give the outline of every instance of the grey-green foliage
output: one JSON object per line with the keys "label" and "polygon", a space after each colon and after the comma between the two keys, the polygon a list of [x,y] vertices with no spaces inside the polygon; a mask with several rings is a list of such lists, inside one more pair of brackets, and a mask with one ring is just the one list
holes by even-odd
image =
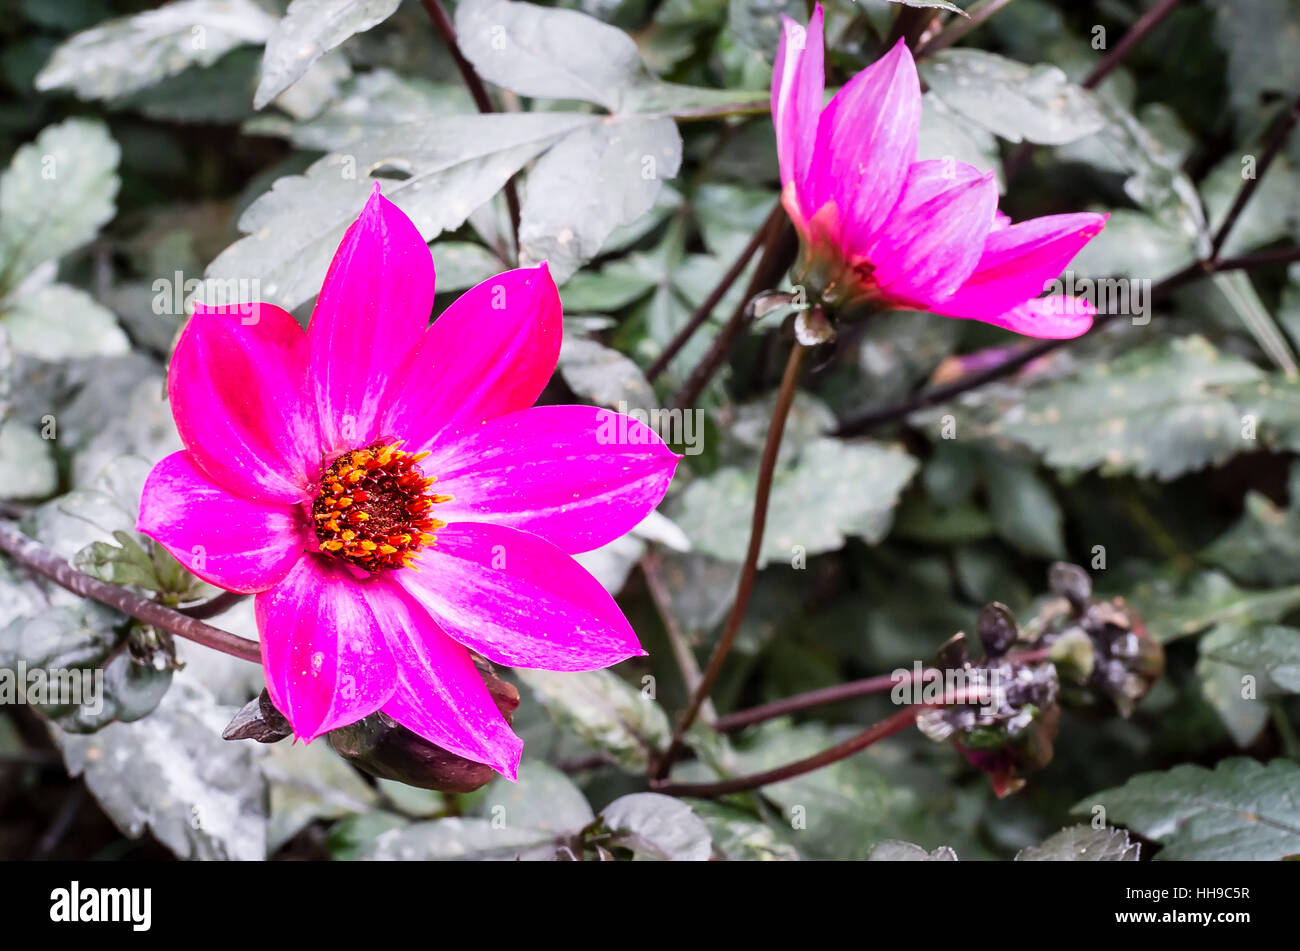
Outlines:
{"label": "grey-green foliage", "polygon": [[1162,847],[1155,857],[1161,860],[1275,860],[1300,852],[1300,803],[1294,794],[1300,783],[1300,766],[1281,758],[1265,764],[1246,758],[1232,758],[1220,761],[1213,770],[1193,765],[1181,765],[1165,772],[1153,772],[1137,775],[1123,785],[1094,794],[1075,805],[1075,813],[1090,813],[1096,805],[1104,808],[1109,822],[1123,825],[1147,838],[1160,842]]}
{"label": "grey-green foliage", "polygon": [[[788,465],[775,474],[759,563],[790,560],[800,554],[809,555],[839,549],[847,536],[859,536],[871,543],[879,542],[888,531],[899,496],[916,471],[916,461],[899,447],[869,442],[856,442],[822,438],[810,442]],[[757,474],[752,468],[728,467],[692,482],[683,495],[676,518],[690,537],[695,550],[729,560],[742,561],[748,542]]]}
{"label": "grey-green foliage", "polygon": [[355,34],[372,28],[392,15],[399,5],[400,0],[294,0],[268,36],[262,61],[261,78],[254,99],[254,107],[260,109],[301,78],[320,57]]}
{"label": "grey-green foliage", "polygon": [[152,10],[104,22],[67,40],[55,52],[36,79],[38,90],[69,88],[85,99],[108,99],[124,96],[152,85],[195,65],[208,66],[239,45],[265,43],[275,25],[275,19],[253,0],[177,0]]}

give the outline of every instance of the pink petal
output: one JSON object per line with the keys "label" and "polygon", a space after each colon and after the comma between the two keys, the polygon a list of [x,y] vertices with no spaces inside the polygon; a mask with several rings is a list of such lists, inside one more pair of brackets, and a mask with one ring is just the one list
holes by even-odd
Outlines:
{"label": "pink petal", "polygon": [[[1085,299],[1062,295],[1055,295],[1028,301],[996,316],[973,318],[1027,336],[1045,339],[1070,339],[1081,335],[1091,327],[1096,311],[1094,306]],[[965,314],[950,314],[948,316],[965,317]]]}
{"label": "pink petal", "polygon": [[451,502],[438,505],[435,515],[448,522],[493,522],[541,536],[568,553],[588,551],[622,536],[656,508],[666,491],[679,459],[650,427],[630,417],[591,406],[545,406],[526,409],[503,416],[473,430],[463,438],[434,451],[421,468],[438,479],[434,490],[454,496]]}
{"label": "pink petal", "polygon": [[357,721],[381,708],[390,700],[398,684],[394,659],[364,595],[362,586],[343,561],[307,553],[278,585],[255,596],[255,611],[268,690],[275,705],[290,721],[296,735],[306,743],[329,730]]}
{"label": "pink petal", "polygon": [[198,303],[175,348],[168,375],[169,398],[177,429],[194,462],[214,481],[240,496],[264,501],[297,502],[306,498],[319,473],[320,443],[316,409],[307,389],[307,338],[290,314],[279,308],[265,303],[212,308]]}
{"label": "pink petal", "polygon": [[824,47],[822,6],[817,4],[806,30],[788,17],[782,16],[782,35],[774,64],[771,94],[772,115],[775,128],[782,188],[795,181],[801,185],[807,181],[824,93]]}
{"label": "pink petal", "polygon": [[299,507],[244,499],[213,483],[195,464],[189,452],[179,451],[161,460],[150,473],[143,488],[137,530],[156,540],[192,573],[217,587],[248,594],[269,589],[284,577],[307,545],[309,529]]}
{"label": "pink petal", "polygon": [[1043,292],[1046,284],[1056,278],[1082,248],[1104,228],[1107,216],[1087,213],[1040,217],[993,231],[989,234],[976,268],[964,285],[944,304],[959,315],[988,320]]}
{"label": "pink petal", "polygon": [[425,550],[417,565],[419,571],[401,570],[394,577],[425,607],[449,636],[492,661],[511,666],[575,672],[606,667],[644,653],[632,629],[609,593],[567,554],[544,539],[505,526],[476,523],[457,523],[438,531],[436,546]]}
{"label": "pink petal", "polygon": [[809,171],[810,179],[803,192],[805,217],[811,218],[822,205],[833,202],[839,209],[847,249],[863,249],[886,223],[902,192],[916,154],[921,105],[919,79],[908,46],[901,39],[888,54],[858,74],[839,91],[821,114],[816,133],[815,161]]}
{"label": "pink petal", "polygon": [[453,439],[491,419],[533,405],[556,368],[563,329],[562,310],[557,289],[546,265],[503,272],[469,290],[443,312],[424,336],[398,386],[385,430],[405,440],[408,451],[432,446],[437,439]]}
{"label": "pink petal", "polygon": [[434,299],[435,277],[430,251],[415,226],[396,206],[381,196],[377,185],[357,221],[349,228],[332,261],[309,324],[310,358],[320,412],[322,434],[327,453],[364,446],[380,435],[383,415],[388,406],[390,379],[406,361],[428,325]]}
{"label": "pink petal", "polygon": [[966,280],[976,265],[993,219],[998,196],[992,173],[984,174],[964,163],[945,159],[916,162],[910,169],[905,187],[886,227],[867,254],[875,269],[872,278],[889,296],[905,301],[930,301],[948,296]]}
{"label": "pink petal", "polygon": [[514,733],[492,698],[467,649],[446,635],[429,615],[401,586],[385,578],[362,588],[396,663],[397,689],[382,711],[404,726],[437,745],[467,759],[486,764],[514,780],[524,744]]}

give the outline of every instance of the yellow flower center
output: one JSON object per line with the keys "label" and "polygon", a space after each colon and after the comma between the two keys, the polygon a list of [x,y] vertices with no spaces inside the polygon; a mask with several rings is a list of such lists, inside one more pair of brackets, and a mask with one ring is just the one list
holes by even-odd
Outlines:
{"label": "yellow flower center", "polygon": [[416,464],[429,453],[409,453],[399,448],[399,443],[380,440],[366,447],[346,452],[331,464],[321,478],[320,489],[311,511],[321,551],[336,556],[370,572],[410,566],[424,547],[434,544],[436,531],[448,524],[432,515],[433,506],[451,500],[452,496],[429,491],[435,479],[425,476]]}

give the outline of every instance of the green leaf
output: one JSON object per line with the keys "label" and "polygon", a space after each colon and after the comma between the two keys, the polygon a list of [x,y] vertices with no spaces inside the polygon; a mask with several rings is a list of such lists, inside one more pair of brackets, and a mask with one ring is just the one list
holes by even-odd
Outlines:
{"label": "green leaf", "polygon": [[344,232],[360,213],[375,180],[371,176],[385,168],[396,168],[408,174],[400,180],[385,179],[384,193],[410,217],[426,240],[462,225],[471,212],[492,197],[520,167],[569,132],[596,121],[592,116],[560,113],[449,116],[436,123],[398,128],[356,144],[352,153],[328,155],[314,163],[305,174],[280,178],[242,214],[238,227],[248,235],[222,252],[206,271],[210,279],[259,281],[261,299],[292,310],[316,294]]}
{"label": "green leaf", "polygon": [[113,217],[119,182],[117,172],[120,150],[101,122],[81,119],[71,119],[44,129],[33,142],[18,148],[0,180],[0,297],[40,264],[61,257],[91,240],[103,224]]}
{"label": "green leaf", "polygon": [[573,99],[602,105],[611,112],[620,112],[623,95],[647,75],[635,43],[625,32],[580,13],[503,0],[464,0],[456,6],[455,24],[461,50],[482,78],[528,97],[550,99]]}
{"label": "green leaf", "polygon": [[118,544],[97,541],[81,551],[73,560],[74,567],[101,580],[120,585],[136,585],[152,591],[166,590],[158,577],[157,567],[150,553],[145,551],[133,535],[121,530],[112,533]]}
{"label": "green leaf", "polygon": [[443,293],[466,290],[500,273],[502,269],[502,262],[490,251],[481,245],[462,241],[440,241],[433,245],[432,250],[436,271],[437,291]]}
{"label": "green leaf", "polygon": [[1126,594],[1126,599],[1134,604],[1154,637],[1163,642],[1198,633],[1210,627],[1221,624],[1245,625],[1276,621],[1300,605],[1300,586],[1257,591],[1240,588],[1219,571],[1203,571],[1177,584],[1168,579],[1156,578],[1139,584]]}
{"label": "green leaf", "polygon": [[529,175],[520,223],[521,263],[528,265],[547,260],[557,283],[567,280],[585,261],[596,255],[615,228],[634,222],[652,207],[664,180],[675,177],[681,163],[681,138],[672,119],[633,116],[608,119],[571,133],[543,155]]}
{"label": "green leaf", "polygon": [[1005,191],[1005,182],[996,139],[992,133],[983,127],[971,122],[945,105],[942,99],[930,90],[922,97],[922,111],[918,134],[917,159],[951,159],[969,164],[983,172],[993,171],[1000,192]]}
{"label": "green leaf", "polygon": [[1198,645],[1201,658],[1233,667],[1257,678],[1260,698],[1264,698],[1300,692],[1300,629],[1278,625],[1242,628],[1224,625],[1202,638]]}
{"label": "green leaf", "polygon": [[690,805],[668,796],[647,792],[625,795],[615,800],[602,810],[599,817],[602,827],[613,834],[615,844],[631,849],[638,858],[672,861],[708,861],[712,852],[711,836],[708,826],[694,814]]}
{"label": "green leaf", "polygon": [[1074,806],[1074,813],[1088,813],[1097,805],[1104,807],[1108,818],[1164,845],[1155,858],[1163,860],[1275,860],[1300,853],[1300,802],[1294,793],[1300,786],[1300,765],[1280,758],[1266,765],[1247,758],[1232,758],[1220,761],[1213,771],[1195,765],[1180,765],[1166,772],[1147,772],[1134,777],[1124,785],[1095,794]]}
{"label": "green leaf", "polygon": [[84,775],[89,790],[125,836],[140,837],[147,828],[181,859],[262,860],[266,855],[266,786],[257,764],[258,744],[229,742],[221,739],[221,731],[236,710],[216,706],[208,691],[179,677],[152,715],[133,723],[115,723],[94,734],[83,736],[51,731],[72,776]]}
{"label": "green leaf", "polygon": [[[918,468],[915,460],[903,450],[882,444],[819,438],[807,445],[795,460],[775,474],[759,565],[774,561],[788,562],[798,549],[808,555],[840,549],[848,535],[860,536],[874,545],[887,534],[899,496]],[[742,561],[748,542],[757,474],[755,468],[728,467],[693,481],[683,494],[673,517],[689,535],[695,551],[736,562]]]}
{"label": "green leaf", "polygon": [[135,92],[176,74],[193,65],[210,65],[236,46],[265,43],[275,26],[275,19],[252,0],[181,0],[128,17],[113,19],[72,37],[59,47],[36,78],[36,88],[43,91],[63,88],[72,89],[81,99],[109,99]]}
{"label": "green leaf", "polygon": [[708,827],[712,839],[714,852],[731,861],[796,861],[800,858],[796,849],[788,843],[780,840],[772,826],[756,819],[750,814],[739,809],[710,800],[691,800],[692,809]]}
{"label": "green leaf", "polygon": [[942,50],[922,61],[918,68],[929,87],[945,104],[971,121],[1012,142],[1026,141],[1057,146],[1100,131],[1106,121],[1090,93],[1071,82],[1059,68],[1046,64],[1030,66],[986,51],[962,48]]}
{"label": "green leaf", "polygon": [[[1204,550],[1207,559],[1244,583],[1276,587],[1300,582],[1300,511],[1295,504],[1285,509],[1276,505],[1262,493],[1249,491],[1244,498],[1244,512],[1239,521]],[[1293,502],[1300,502],[1300,466],[1293,465],[1289,485],[1289,495]]]}
{"label": "green leaf", "polygon": [[283,17],[268,36],[262,63],[262,75],[254,99],[254,108],[260,109],[301,78],[322,55],[338,46],[351,36],[371,29],[391,16],[399,6],[401,0],[293,0]]}
{"label": "green leaf", "polygon": [[1255,124],[1262,103],[1272,100],[1289,101],[1300,86],[1300,62],[1294,54],[1294,39],[1300,28],[1300,10],[1288,0],[1223,0],[1214,6],[1216,13],[1216,39],[1228,55],[1228,82],[1233,115],[1240,129]]}
{"label": "green leaf", "polygon": [[1019,861],[1139,861],[1141,844],[1130,842],[1127,831],[1109,827],[1095,828],[1086,824],[1064,828],[1039,844],[1021,849],[1014,858]]}
{"label": "green leaf", "polygon": [[0,309],[0,319],[11,338],[15,351],[50,361],[121,354],[129,351],[129,340],[118,324],[114,314],[82,290],[63,284],[51,284],[26,293],[16,294],[14,300]]}
{"label": "green leaf", "polygon": [[516,674],[534,693],[559,728],[573,733],[587,745],[610,754],[620,766],[630,772],[642,772],[647,768],[649,753],[664,746],[671,732],[667,717],[661,706],[611,672],[604,670],[576,673],[566,673],[519,669]]}
{"label": "green leaf", "polygon": [[[1204,697],[1219,715],[1221,721],[1238,747],[1245,748],[1255,741],[1269,719],[1270,709],[1264,698],[1269,693],[1256,685],[1256,673],[1247,671],[1236,665],[1224,663],[1214,657],[1212,653],[1230,647],[1241,639],[1244,632],[1233,625],[1222,625],[1202,637],[1198,645],[1200,652],[1196,670]],[[1243,645],[1243,654],[1249,653],[1249,647]]]}
{"label": "green leaf", "polygon": [[620,352],[589,339],[567,335],[562,343],[559,359],[559,369],[565,381],[574,392],[585,401],[625,412],[629,409],[648,411],[658,408],[658,400],[653,389],[638,365]]}
{"label": "green leaf", "polygon": [[998,533],[1015,547],[1028,554],[1044,558],[1064,558],[1065,546],[1062,530],[1063,515],[1048,483],[1037,475],[1033,466],[1016,462],[1003,455],[988,454],[984,461],[990,512]]}
{"label": "green leaf", "polygon": [[[1211,464],[1219,464],[1252,446],[1244,437],[1243,412],[1227,389],[1230,385],[1259,382],[1264,373],[1240,357],[1221,354],[1201,336],[1191,336],[1141,347],[1108,362],[1087,364],[1075,377],[1033,388],[988,425],[975,427],[982,438],[1007,438],[1038,451],[1049,466],[1072,470],[1100,469],[1106,475],[1126,473],[1168,480]],[[934,412],[918,418],[935,419]]]}

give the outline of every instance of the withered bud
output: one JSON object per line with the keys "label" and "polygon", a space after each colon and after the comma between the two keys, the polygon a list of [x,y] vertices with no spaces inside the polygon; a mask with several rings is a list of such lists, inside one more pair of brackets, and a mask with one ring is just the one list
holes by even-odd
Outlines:
{"label": "withered bud", "polygon": [[1019,629],[1014,615],[1009,608],[998,602],[991,602],[982,609],[977,621],[977,633],[987,657],[991,659],[999,658],[1007,653],[1019,638]]}
{"label": "withered bud", "polygon": [[1052,593],[1067,599],[1076,613],[1081,613],[1087,608],[1092,596],[1092,582],[1087,572],[1080,566],[1064,562],[1054,562],[1049,569],[1049,588]]}

